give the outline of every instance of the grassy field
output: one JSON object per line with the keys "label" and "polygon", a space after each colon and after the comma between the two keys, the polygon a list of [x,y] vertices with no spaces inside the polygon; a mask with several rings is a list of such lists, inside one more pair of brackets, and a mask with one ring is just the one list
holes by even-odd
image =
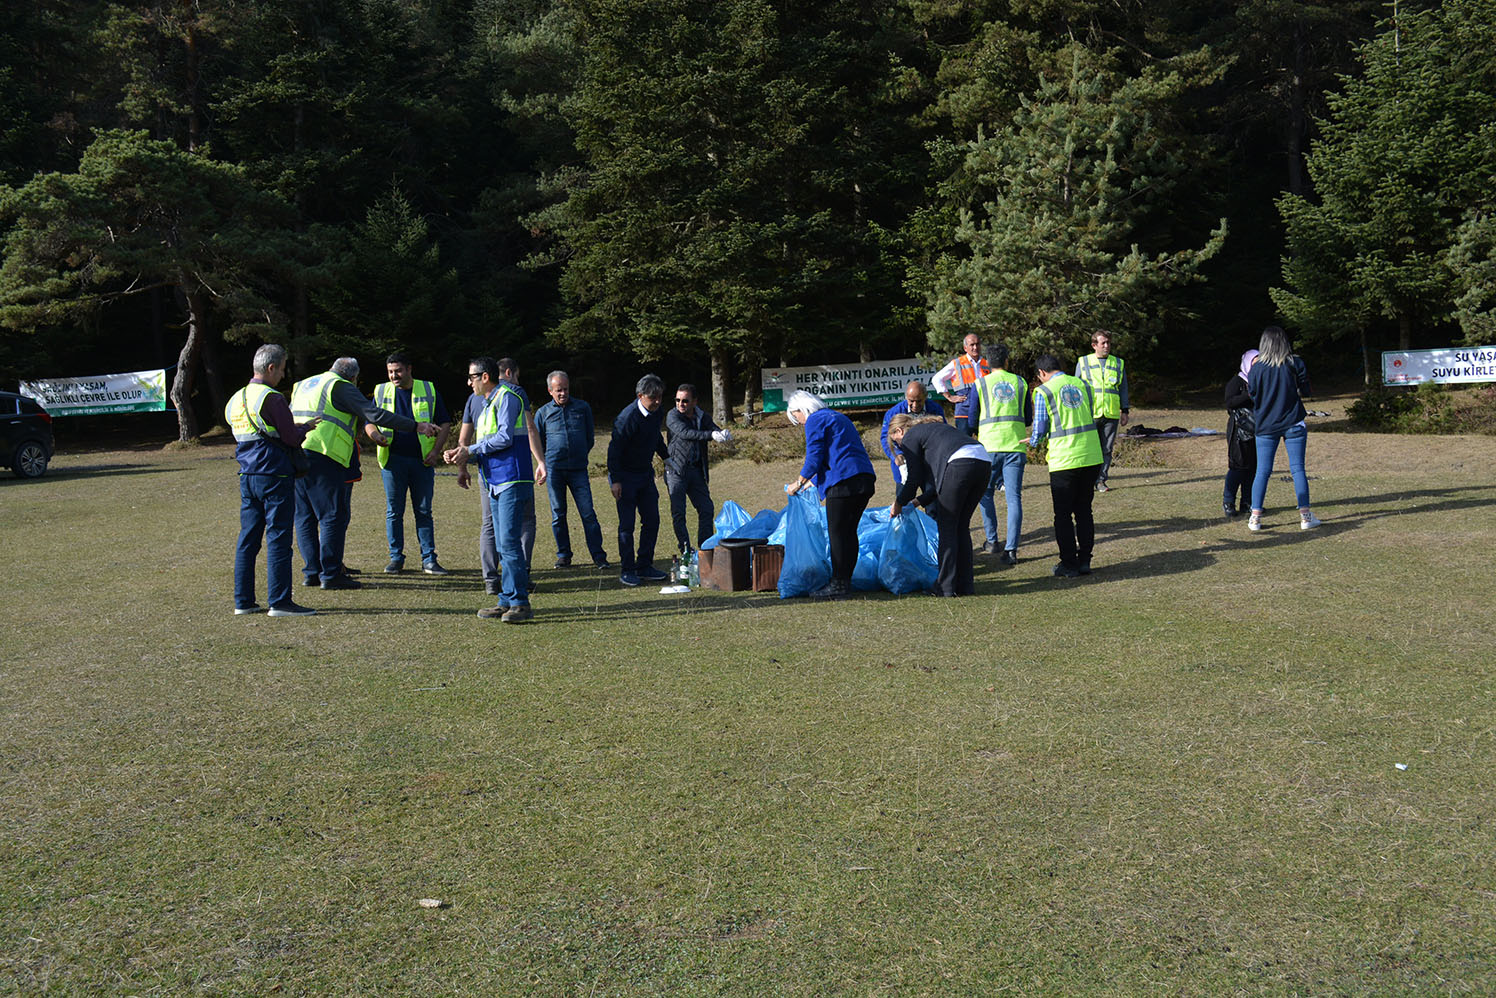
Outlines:
{"label": "grassy field", "polygon": [[[1496,440],[1317,433],[1310,440],[1310,475],[1323,530],[1299,532],[1287,483],[1273,482],[1264,533],[1219,521],[1220,441],[1172,441],[1132,448],[1098,507],[1096,575],[1056,581],[1045,471],[1029,469],[1021,565],[981,565],[975,600],[874,596],[826,606],[756,594],[659,595],[583,569],[556,572],[543,512],[533,624],[516,627],[478,620],[477,498],[439,477],[435,516],[446,579],[384,575],[383,496],[375,474],[357,488],[348,559],[369,584],[362,592],[300,590],[316,618],[232,617],[230,577],[238,492],[229,447],[64,454],[39,482],[0,481],[0,692],[0,992],[32,994],[605,995],[1415,995],[1496,993],[1496,630],[1492,616]],[[712,474],[716,498],[774,507],[797,462],[726,460]],[[789,454],[794,438],[770,429],[746,435],[745,454]],[[1220,425],[1220,413],[1139,413],[1151,425]]]}

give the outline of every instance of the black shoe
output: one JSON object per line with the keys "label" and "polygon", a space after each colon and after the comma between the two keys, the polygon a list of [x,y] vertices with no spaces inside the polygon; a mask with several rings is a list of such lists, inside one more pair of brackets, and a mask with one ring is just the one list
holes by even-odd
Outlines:
{"label": "black shoe", "polygon": [[340,574],[355,576],[362,574],[360,570],[349,567],[345,565],[340,568]]}
{"label": "black shoe", "polygon": [[998,552],[994,543],[990,542],[985,542],[978,550],[977,554],[986,555],[991,555]]}
{"label": "black shoe", "polygon": [[833,579],[824,586],[810,593],[810,598],[821,600],[837,600],[847,598],[851,593],[850,586],[844,581]]}
{"label": "black shoe", "polygon": [[275,617],[314,615],[317,611],[290,601],[285,603],[271,606],[268,612],[268,616]]}
{"label": "black shoe", "polygon": [[607,559],[604,558],[595,562],[594,566],[596,570],[604,571],[611,570],[611,565]]}
{"label": "black shoe", "polygon": [[324,590],[355,590],[363,588],[361,583],[345,575],[336,575],[330,579],[321,581],[321,588]]}
{"label": "black shoe", "polygon": [[1018,564],[1018,559],[1016,555],[1016,551],[1006,550],[999,555],[999,563],[1008,566],[1014,566]]}
{"label": "black shoe", "polygon": [[436,576],[445,576],[450,573],[444,568],[433,558],[431,561],[424,563],[422,569],[425,574]]}
{"label": "black shoe", "polygon": [[1236,510],[1229,504],[1223,504],[1223,512],[1224,518],[1228,521],[1234,520],[1237,514]]}
{"label": "black shoe", "polygon": [[556,569],[561,569],[570,567],[572,562],[570,556],[562,557],[558,556],[553,567]]}
{"label": "black shoe", "polygon": [[487,595],[497,596],[500,591],[500,583],[496,580],[485,581],[484,588]]}
{"label": "black shoe", "polygon": [[320,585],[320,576],[314,575],[309,576],[304,576],[303,581],[303,585],[307,587],[316,587]]}
{"label": "black shoe", "polygon": [[641,581],[650,582],[657,582],[666,581],[670,578],[668,574],[650,565],[637,568],[636,573]]}
{"label": "black shoe", "polygon": [[1087,575],[1092,574],[1091,564],[1091,560],[1089,557],[1078,562],[1077,569],[1081,575]]}
{"label": "black shoe", "polygon": [[1078,569],[1062,561],[1056,564],[1052,570],[1052,575],[1056,577],[1067,578],[1076,578],[1080,577],[1081,573]]}
{"label": "black shoe", "polygon": [[385,566],[384,571],[389,574],[397,574],[403,571],[404,559],[393,559]]}

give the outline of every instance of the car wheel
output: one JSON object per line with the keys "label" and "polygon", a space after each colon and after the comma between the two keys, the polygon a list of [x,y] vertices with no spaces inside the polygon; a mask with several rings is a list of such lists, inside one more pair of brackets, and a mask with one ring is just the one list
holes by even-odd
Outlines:
{"label": "car wheel", "polygon": [[37,441],[28,441],[21,444],[15,451],[12,461],[12,468],[20,478],[37,478],[44,474],[48,465],[48,456],[45,448]]}

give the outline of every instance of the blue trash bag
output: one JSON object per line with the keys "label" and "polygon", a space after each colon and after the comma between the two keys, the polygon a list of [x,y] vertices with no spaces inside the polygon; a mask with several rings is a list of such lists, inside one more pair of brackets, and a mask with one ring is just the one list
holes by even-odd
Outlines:
{"label": "blue trash bag", "polygon": [[858,532],[858,558],[851,581],[853,588],[862,591],[874,591],[882,588],[879,576],[879,562],[884,541],[890,525],[890,515],[887,508],[864,511],[859,523]]}
{"label": "blue trash bag", "polygon": [[742,538],[761,539],[770,537],[778,527],[783,514],[779,511],[764,509],[758,512],[753,518],[743,525],[732,530],[724,539],[733,539]]}
{"label": "blue trash bag", "polygon": [[808,595],[826,585],[831,577],[830,551],[824,512],[816,502],[803,492],[790,497],[783,517],[784,535],[784,556],[778,583],[778,592],[782,599]]}
{"label": "blue trash bag", "polygon": [[[813,484],[808,484],[796,495],[808,497],[816,510],[820,522],[824,530],[826,523],[826,518],[824,508],[821,504],[821,496]],[[768,537],[767,544],[785,546],[785,522],[781,513],[781,518],[777,527]]]}
{"label": "blue trash bag", "polygon": [[720,540],[730,535],[732,531],[746,523],[750,520],[749,514],[735,501],[727,500],[724,504],[714,520],[716,532],[699,546],[703,549],[710,549],[715,548]]}
{"label": "blue trash bag", "polygon": [[928,589],[934,585],[938,576],[937,553],[938,529],[933,519],[921,510],[907,509],[891,522],[880,556],[878,573],[881,584],[892,593],[903,594]]}

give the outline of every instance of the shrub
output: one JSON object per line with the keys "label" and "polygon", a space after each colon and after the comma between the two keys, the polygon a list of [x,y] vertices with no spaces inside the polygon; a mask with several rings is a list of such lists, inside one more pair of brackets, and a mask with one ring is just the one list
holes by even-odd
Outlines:
{"label": "shrub", "polygon": [[1457,433],[1496,434],[1496,385],[1485,385],[1473,388],[1426,383],[1412,389],[1379,387],[1368,390],[1347,408],[1347,417],[1356,425],[1379,432],[1422,434],[1446,434]]}

